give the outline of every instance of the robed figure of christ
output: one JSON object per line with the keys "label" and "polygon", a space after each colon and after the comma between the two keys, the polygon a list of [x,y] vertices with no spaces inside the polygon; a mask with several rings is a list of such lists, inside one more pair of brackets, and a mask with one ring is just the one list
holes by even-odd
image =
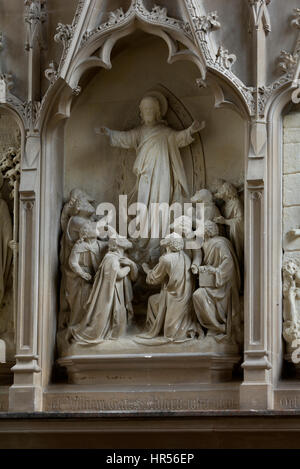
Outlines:
{"label": "robed figure of christ", "polygon": [[167,101],[162,94],[160,99],[154,96],[147,96],[143,98],[140,104],[141,125],[129,131],[117,131],[102,127],[101,133],[108,136],[112,146],[127,149],[135,149],[137,156],[133,170],[137,178],[136,185],[132,194],[132,201],[144,204],[150,214],[151,204],[157,204],[166,203],[170,205],[175,202],[183,203],[184,197],[189,197],[189,191],[183,163],[181,158],[180,149],[189,145],[194,141],[193,135],[201,130],[205,124],[194,123],[187,129],[180,131],[172,129],[163,118],[167,111]]}

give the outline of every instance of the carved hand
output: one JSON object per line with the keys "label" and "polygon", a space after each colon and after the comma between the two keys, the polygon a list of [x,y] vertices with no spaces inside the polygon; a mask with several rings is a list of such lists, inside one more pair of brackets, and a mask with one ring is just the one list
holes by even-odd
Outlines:
{"label": "carved hand", "polygon": [[18,250],[18,243],[15,241],[13,240],[9,242],[8,245],[11,250],[16,252],[17,254]]}
{"label": "carved hand", "polygon": [[199,273],[215,273],[216,271],[217,270],[213,267],[208,265],[204,266],[200,266],[199,269]]}
{"label": "carved hand", "polygon": [[226,224],[226,221],[224,217],[220,216],[219,217],[215,217],[213,221],[218,224]]}
{"label": "carved hand", "polygon": [[126,268],[125,266],[123,272],[125,278],[128,274],[130,274],[131,269],[129,268],[131,267],[127,267],[126,265]]}
{"label": "carved hand", "polygon": [[92,279],[92,276],[91,275],[87,273],[83,273],[82,276],[82,278],[88,282]]}
{"label": "carved hand", "polygon": [[191,270],[194,275],[197,275],[199,271],[199,267],[197,265],[193,264],[192,263]]}
{"label": "carved hand", "polygon": [[130,259],[126,258],[124,258],[120,260],[121,267],[122,266],[126,266],[131,267],[133,263]]}
{"label": "carved hand", "polygon": [[104,127],[96,128],[95,129],[95,133],[99,135],[103,135],[108,136],[110,135],[110,129],[106,127],[102,126]]}
{"label": "carved hand", "polygon": [[148,274],[151,270],[151,269],[148,264],[144,263],[143,262],[142,266],[145,273]]}
{"label": "carved hand", "polygon": [[191,133],[196,133],[200,131],[205,128],[206,124],[205,121],[202,121],[200,124],[198,121],[194,121],[190,129],[191,131]]}

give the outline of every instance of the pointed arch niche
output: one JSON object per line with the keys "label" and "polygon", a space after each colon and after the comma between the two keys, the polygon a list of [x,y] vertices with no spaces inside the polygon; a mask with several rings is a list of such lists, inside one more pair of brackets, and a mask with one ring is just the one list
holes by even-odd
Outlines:
{"label": "pointed arch niche", "polygon": [[[59,288],[60,283],[59,251],[61,234],[60,223],[61,211],[71,189],[78,187],[89,193],[98,203],[103,202],[117,203],[118,195],[131,189],[135,181],[132,171],[135,153],[111,148],[106,138],[97,134],[95,130],[103,125],[118,130],[130,129],[139,123],[138,105],[142,97],[150,90],[159,90],[167,96],[169,102],[168,123],[175,128],[181,129],[190,125],[193,120],[206,121],[206,127],[197,138],[191,149],[182,153],[191,193],[203,187],[211,188],[217,178],[221,178],[238,185],[243,185],[245,164],[248,142],[248,119],[245,105],[233,85],[208,72],[207,87],[199,88],[196,81],[203,73],[190,52],[184,45],[177,60],[170,60],[170,49],[161,37],[139,30],[129,30],[126,37],[123,30],[122,36],[115,45],[110,56],[111,67],[102,65],[71,67],[74,72],[69,74],[65,82],[60,78],[48,93],[47,101],[43,108],[41,176],[41,251],[40,306],[43,311],[42,336],[45,343],[42,368],[44,387],[58,378],[52,375],[53,366],[57,357],[55,349],[58,314],[60,306]],[[71,92],[79,87],[81,91],[77,97]],[[81,49],[80,54],[82,65],[84,53]],[[87,44],[87,54],[92,51]]]}

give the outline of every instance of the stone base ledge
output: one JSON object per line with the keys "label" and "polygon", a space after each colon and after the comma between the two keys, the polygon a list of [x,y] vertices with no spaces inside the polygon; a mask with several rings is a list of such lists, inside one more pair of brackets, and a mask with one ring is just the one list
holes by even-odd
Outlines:
{"label": "stone base ledge", "polygon": [[213,354],[161,354],[148,352],[144,354],[112,355],[75,355],[59,359],[58,364],[66,368],[70,384],[102,385],[110,384],[114,389],[126,385],[146,387],[150,385],[170,385],[227,382],[231,380],[233,368],[240,360],[240,356],[236,354],[222,356]]}
{"label": "stone base ledge", "polygon": [[300,412],[290,412],[258,411],[260,412],[220,411],[218,412],[201,412],[192,416],[185,412],[166,415],[159,413],[154,414],[146,413],[133,415],[114,413],[99,413],[88,416],[84,413],[70,414],[65,413],[9,414],[0,413],[0,449],[41,449],[45,448],[94,449],[131,449],[146,448],[167,449],[186,448],[196,449],[245,448],[299,449],[300,427]]}

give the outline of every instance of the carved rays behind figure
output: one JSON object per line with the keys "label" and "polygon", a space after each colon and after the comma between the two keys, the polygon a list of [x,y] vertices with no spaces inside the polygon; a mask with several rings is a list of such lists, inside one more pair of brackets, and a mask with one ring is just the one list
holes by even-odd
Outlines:
{"label": "carved rays behind figure", "polygon": [[[206,187],[206,172],[204,148],[200,133],[193,135],[194,139],[193,144],[181,150],[182,158],[185,169],[191,196],[199,189]],[[179,98],[176,97],[168,88],[161,84],[155,86],[143,94],[145,95],[155,91],[163,94],[168,99],[168,111],[166,117],[169,125],[175,129],[180,130],[187,128],[192,124],[195,119],[188,110]],[[117,183],[118,189],[120,194],[127,194],[131,192],[135,177],[132,172],[133,165],[136,157],[135,152],[128,150],[120,150],[121,154],[121,166],[120,177]],[[125,124],[124,128],[128,129],[136,126],[136,110],[133,115],[131,115]],[[128,164],[128,154],[132,155],[132,164]]]}

